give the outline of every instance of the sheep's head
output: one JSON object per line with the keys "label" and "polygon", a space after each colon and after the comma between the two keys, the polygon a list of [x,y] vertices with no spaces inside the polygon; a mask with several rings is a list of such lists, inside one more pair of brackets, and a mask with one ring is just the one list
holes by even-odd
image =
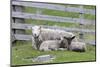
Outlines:
{"label": "sheep's head", "polygon": [[38,38],[41,32],[41,26],[35,26],[33,27],[32,28],[32,35],[34,38]]}
{"label": "sheep's head", "polygon": [[69,45],[70,45],[72,40],[76,37],[74,36],[72,37],[63,37],[67,40],[68,44]]}
{"label": "sheep's head", "polygon": [[[72,37],[64,37],[67,40],[67,45],[64,46],[67,46],[69,51],[69,46],[70,46],[70,44],[71,44],[72,40],[75,38],[75,36]],[[67,46],[68,45],[68,46]]]}
{"label": "sheep's head", "polygon": [[60,48],[67,48],[66,44],[64,43],[66,43],[66,39],[63,37],[56,39],[59,40]]}

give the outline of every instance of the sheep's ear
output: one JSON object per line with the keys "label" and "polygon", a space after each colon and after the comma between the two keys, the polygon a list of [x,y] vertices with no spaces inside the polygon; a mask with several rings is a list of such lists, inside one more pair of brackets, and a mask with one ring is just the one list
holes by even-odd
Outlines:
{"label": "sheep's ear", "polygon": [[41,26],[39,26],[39,29],[41,29]]}
{"label": "sheep's ear", "polygon": [[76,37],[74,36],[70,39],[74,39]]}
{"label": "sheep's ear", "polygon": [[62,40],[63,40],[63,37],[59,38]]}
{"label": "sheep's ear", "polygon": [[70,39],[68,37],[65,36],[62,38],[66,39]]}
{"label": "sheep's ear", "polygon": [[31,27],[31,30],[34,30],[34,27]]}
{"label": "sheep's ear", "polygon": [[61,40],[61,38],[57,38],[54,40]]}
{"label": "sheep's ear", "polygon": [[41,28],[43,27],[39,26],[39,29],[41,33]]}
{"label": "sheep's ear", "polygon": [[63,38],[67,39],[68,38],[64,36]]}

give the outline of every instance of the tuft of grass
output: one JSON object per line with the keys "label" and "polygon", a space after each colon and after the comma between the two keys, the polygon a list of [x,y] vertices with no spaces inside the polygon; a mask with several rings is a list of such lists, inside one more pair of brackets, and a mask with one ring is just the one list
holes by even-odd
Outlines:
{"label": "tuft of grass", "polygon": [[96,15],[95,17],[95,15],[85,14],[83,15],[85,19],[95,20]]}
{"label": "tuft of grass", "polygon": [[82,52],[65,51],[51,51],[43,52],[38,50],[34,50],[31,45],[33,43],[29,42],[26,42],[22,41],[24,42],[18,41],[17,41],[15,46],[12,47],[12,56],[11,54],[12,58],[12,65],[21,65],[36,64],[44,64],[46,63],[38,62],[40,63],[36,62],[31,62],[33,61],[29,59],[31,59],[41,55],[45,55],[49,54],[57,57],[52,61],[50,62],[46,62],[49,63],[60,63],[67,62],[65,63],[69,62],[73,62],[88,61],[95,61],[96,60],[95,57],[95,46],[89,45],[87,45],[87,51],[85,52],[80,53]]}
{"label": "tuft of grass", "polygon": [[28,7],[24,7],[24,12],[31,13],[36,13],[36,9],[38,8]]}

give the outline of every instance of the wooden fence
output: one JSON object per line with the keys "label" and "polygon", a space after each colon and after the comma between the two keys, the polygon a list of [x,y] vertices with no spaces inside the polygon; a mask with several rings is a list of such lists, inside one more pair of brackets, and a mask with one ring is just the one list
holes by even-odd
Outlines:
{"label": "wooden fence", "polygon": [[[57,5],[45,3],[28,2],[18,1],[12,1],[12,6],[11,4],[12,10],[12,21],[11,25],[12,29],[12,42],[16,40],[31,40],[31,35],[25,35],[25,30],[32,29],[30,28],[35,25],[30,24],[25,24],[24,21],[25,23],[24,19],[28,19],[41,20],[51,21],[58,22],[63,22],[76,23],[80,24],[81,23],[85,25],[95,25],[95,20],[90,20],[82,18],[82,14],[90,14],[95,15],[95,10],[87,9],[86,9],[82,7],[66,7],[62,5]],[[45,9],[56,10],[60,11],[73,12],[80,13],[80,18],[63,17],[59,16],[55,16],[36,14],[27,13],[23,12],[23,7],[32,7]],[[71,32],[80,32],[87,33],[91,33],[95,35],[95,30],[86,29],[72,28],[59,27],[49,26],[42,26],[44,27],[54,29],[59,29]],[[87,42],[87,43],[95,45],[95,41],[93,39],[91,42]]]}

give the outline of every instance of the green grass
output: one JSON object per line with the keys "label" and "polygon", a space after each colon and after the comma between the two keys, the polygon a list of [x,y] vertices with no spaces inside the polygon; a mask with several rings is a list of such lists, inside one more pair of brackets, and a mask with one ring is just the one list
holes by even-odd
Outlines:
{"label": "green grass", "polygon": [[12,48],[12,65],[20,65],[35,64],[44,64],[42,63],[32,62],[32,60],[26,58],[38,57],[36,56],[44,55],[48,54],[56,56],[56,58],[51,62],[47,62],[50,63],[55,63],[70,62],[74,62],[79,61],[77,62],[82,61],[95,61],[96,60],[95,57],[95,46],[87,45],[87,51],[82,53],[78,52],[68,51],[54,51],[44,52],[36,50],[33,49],[31,45],[31,42],[26,42],[22,41],[24,42],[17,41],[16,43]]}
{"label": "green grass", "polygon": [[45,9],[43,12],[43,14],[55,16],[56,16],[69,17],[75,18],[79,18],[79,13],[71,12],[66,12],[62,11],[54,10]]}
{"label": "green grass", "polygon": [[[56,16],[69,17],[75,18],[79,18],[80,13],[79,15],[79,13],[71,12],[60,11],[56,10],[45,9],[41,9],[37,8],[39,9],[30,7],[25,7],[25,11],[23,12],[32,13],[36,13],[37,10],[41,10],[41,14],[49,15]],[[88,14],[84,14],[84,18],[86,19],[95,20],[95,16],[93,15]]]}
{"label": "green grass", "polygon": [[85,5],[84,8],[89,9],[94,9],[95,11],[96,6],[90,5]]}
{"label": "green grass", "polygon": [[28,19],[24,21],[27,23],[37,25],[43,25],[54,26],[67,27],[75,27],[80,25],[78,24],[72,23],[60,22],[47,21],[43,20],[36,20]]}
{"label": "green grass", "polygon": [[29,7],[24,7],[24,12],[31,13],[36,13],[37,8]]}

